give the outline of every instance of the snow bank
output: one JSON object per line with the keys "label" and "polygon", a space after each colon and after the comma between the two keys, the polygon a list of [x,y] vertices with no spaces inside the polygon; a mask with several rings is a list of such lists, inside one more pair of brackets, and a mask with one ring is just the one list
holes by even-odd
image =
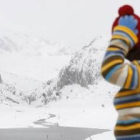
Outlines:
{"label": "snow bank", "polygon": [[114,131],[108,131],[110,132],[105,132],[100,134],[94,135],[85,139],[86,140],[115,140],[115,138],[113,132]]}

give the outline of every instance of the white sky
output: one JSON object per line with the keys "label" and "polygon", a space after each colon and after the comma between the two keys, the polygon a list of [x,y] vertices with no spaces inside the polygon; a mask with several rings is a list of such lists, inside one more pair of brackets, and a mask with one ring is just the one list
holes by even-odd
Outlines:
{"label": "white sky", "polygon": [[110,36],[110,34],[112,23],[118,14],[117,15],[118,8],[124,4],[130,4],[135,8],[136,14],[140,15],[140,8],[138,0],[81,0],[0,0],[0,28],[4,29],[8,29],[16,31],[20,31],[36,35],[45,35],[49,39],[53,41],[62,42],[69,47],[74,47],[78,48],[83,46],[89,43],[95,36],[102,35]]}

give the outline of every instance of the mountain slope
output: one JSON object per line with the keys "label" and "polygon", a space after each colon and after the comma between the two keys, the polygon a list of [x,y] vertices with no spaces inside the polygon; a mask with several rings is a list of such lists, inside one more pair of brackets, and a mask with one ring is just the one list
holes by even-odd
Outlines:
{"label": "mountain slope", "polygon": [[[73,52],[70,48],[66,47],[60,43],[51,42],[44,37],[40,37],[32,36],[22,33],[9,31],[4,30],[3,32],[1,29],[0,34],[0,65],[1,63],[0,69],[0,73],[2,77],[3,82],[4,82],[1,86],[2,93],[1,96],[6,96],[7,97],[8,95],[4,90],[6,85],[15,87],[16,93],[16,95],[12,98],[17,98],[16,96],[20,96],[19,97],[20,103],[21,103],[25,102],[22,100],[26,100],[29,104],[30,97],[34,94],[34,90],[40,86],[43,82],[55,77],[56,77],[59,71],[69,60]],[[9,97],[11,96],[12,92],[9,92]]]}
{"label": "mountain slope", "polygon": [[[49,103],[52,101],[56,101],[62,97],[62,91],[65,86],[73,85],[74,84],[82,86],[80,87],[85,87],[96,94],[96,85],[99,86],[102,81],[104,81],[100,73],[100,68],[105,51],[106,47],[107,47],[108,43],[107,39],[103,37],[97,37],[91,41],[88,45],[83,47],[82,49],[75,53],[70,56],[66,56],[62,55],[59,56],[55,54],[55,56],[47,56],[38,58],[37,56],[32,57],[20,55],[19,53],[7,55],[2,55],[0,61],[2,65],[1,72],[3,75],[5,82],[10,84],[16,86],[17,95],[21,98],[21,103],[25,102],[29,104],[40,105],[44,105]],[[18,59],[15,65],[12,63]],[[107,93],[108,96],[112,96],[108,92]],[[3,71],[7,69],[11,71]],[[107,87],[103,83],[103,87]],[[4,61],[7,61],[5,65]],[[24,89],[23,87],[24,84]]]}
{"label": "mountain slope", "polygon": [[[103,89],[106,89],[107,82],[106,81],[104,82],[104,80],[101,75],[100,72],[102,60],[104,56],[105,50],[108,44],[108,43],[107,39],[102,37],[97,37],[99,38],[95,38],[89,45],[83,47],[82,50],[81,50],[74,55],[72,57],[68,64],[63,67],[56,78],[53,78],[44,83],[38,90],[37,88],[37,92],[43,95],[45,94],[45,98],[49,101],[50,94],[55,99],[57,99],[57,97],[63,97],[62,94],[62,92],[63,88],[67,87],[67,86],[76,84],[82,86],[80,87],[85,87],[91,91],[94,92],[95,95],[99,95],[99,96],[104,94],[102,91],[99,90],[101,86]],[[105,94],[107,97],[113,96],[115,92],[111,93],[110,88]],[[120,88],[118,87],[113,85],[113,86],[109,84],[108,85],[112,86],[113,91],[116,91]],[[77,93],[79,97],[81,93]],[[101,85],[101,83],[103,83],[105,83]],[[98,91],[96,91],[97,89],[98,87]]]}
{"label": "mountain slope", "polygon": [[102,37],[97,37],[88,45],[83,47],[82,50],[81,50],[74,55],[67,66],[66,66],[60,71],[59,76],[58,86],[63,87],[64,85],[75,84],[73,83],[79,84],[84,87],[86,87],[89,85],[97,84],[100,78],[101,80],[100,69],[101,63],[104,55],[104,51],[108,43],[106,39]]}
{"label": "mountain slope", "polygon": [[52,42],[44,37],[40,37],[28,35],[24,33],[18,32],[14,32],[7,30],[4,31],[0,30],[0,53],[3,54],[7,52],[11,52],[15,53],[17,52],[23,54],[27,56],[40,56],[57,55],[69,55],[74,52],[70,49],[70,48],[63,45],[62,43]]}

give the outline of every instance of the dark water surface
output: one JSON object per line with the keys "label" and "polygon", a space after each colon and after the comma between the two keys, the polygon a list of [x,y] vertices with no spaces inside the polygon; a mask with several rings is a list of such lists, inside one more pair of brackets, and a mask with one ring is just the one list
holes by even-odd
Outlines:
{"label": "dark water surface", "polygon": [[85,128],[67,127],[63,127],[57,126],[59,127],[42,128],[25,128],[7,129],[0,129],[0,140],[84,140],[88,137],[92,135],[93,135],[105,132],[110,130],[101,129]]}

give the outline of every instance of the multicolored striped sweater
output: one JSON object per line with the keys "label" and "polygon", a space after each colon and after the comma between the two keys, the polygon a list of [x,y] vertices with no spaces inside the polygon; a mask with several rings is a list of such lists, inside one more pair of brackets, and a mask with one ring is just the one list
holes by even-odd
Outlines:
{"label": "multicolored striped sweater", "polygon": [[118,113],[118,118],[114,129],[114,133],[116,138],[116,140],[140,140],[140,61],[136,60],[132,61],[133,62],[128,63],[125,58],[129,51],[138,41],[138,39],[136,35],[128,28],[127,27],[118,25],[114,29],[110,43],[106,51],[101,68],[101,73],[104,78],[109,82],[116,85],[120,86],[121,88],[117,94],[115,96],[114,101],[114,105]]}

